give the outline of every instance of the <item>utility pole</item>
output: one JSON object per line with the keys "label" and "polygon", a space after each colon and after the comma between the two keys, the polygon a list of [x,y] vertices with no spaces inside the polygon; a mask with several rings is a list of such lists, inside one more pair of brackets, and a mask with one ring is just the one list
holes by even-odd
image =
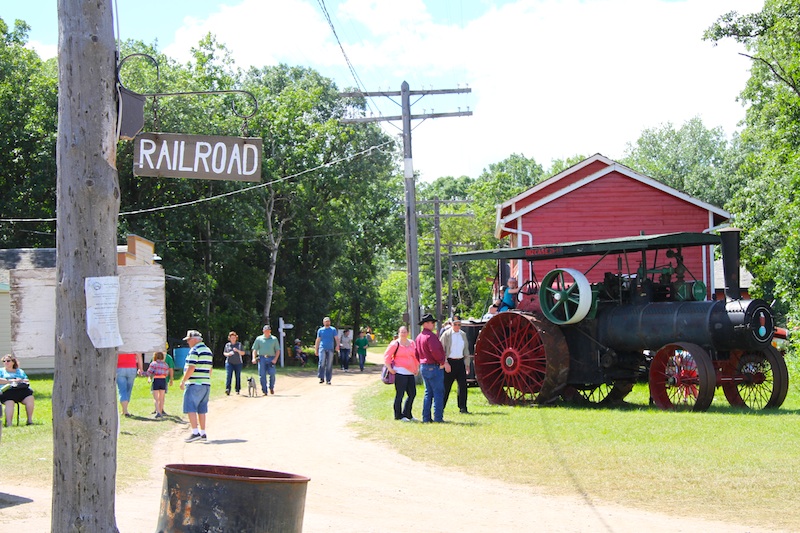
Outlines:
{"label": "utility pole", "polygon": [[53,425],[53,466],[51,532],[117,532],[115,517],[115,495],[118,419],[114,377],[117,356],[115,348],[96,348],[87,333],[86,279],[94,277],[112,277],[117,275],[116,235],[120,193],[116,165],[117,136],[116,63],[111,0],[85,1],[59,0],[57,6],[59,26],[58,82],[57,184],[56,339],[52,403]]}
{"label": "utility pole", "polygon": [[408,292],[407,297],[410,330],[413,338],[419,333],[420,301],[418,240],[416,210],[416,195],[412,156],[411,131],[411,120],[448,117],[471,116],[472,111],[443,113],[427,113],[412,115],[410,97],[417,96],[470,93],[472,89],[409,90],[409,84],[405,80],[401,85],[401,91],[353,92],[339,93],[345,97],[391,97],[401,96],[401,116],[371,117],[360,117],[340,120],[344,123],[360,123],[401,120],[403,125],[404,180],[405,188],[405,226]]}
{"label": "utility pole", "polygon": [[[441,257],[441,233],[440,218],[459,217],[474,217],[473,213],[449,214],[440,214],[440,204],[462,204],[469,203],[471,200],[441,200],[435,196],[433,200],[419,202],[422,203],[434,203],[434,258],[436,301],[436,316],[437,320],[442,321],[443,317],[442,308],[442,280]],[[419,215],[424,219],[432,215]],[[447,308],[451,311],[452,307]]]}
{"label": "utility pole", "polygon": [[476,244],[452,243],[447,243],[446,245],[448,249],[448,309],[451,315],[453,314],[453,292],[452,281],[453,277],[452,268],[452,261],[453,247],[471,248],[472,249],[476,248]]}

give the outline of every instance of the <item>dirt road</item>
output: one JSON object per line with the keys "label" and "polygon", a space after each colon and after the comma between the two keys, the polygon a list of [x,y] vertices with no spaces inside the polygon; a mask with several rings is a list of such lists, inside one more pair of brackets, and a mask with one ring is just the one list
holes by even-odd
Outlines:
{"label": "dirt road", "polygon": [[[275,396],[254,398],[239,396],[224,397],[211,403],[209,418],[209,444],[182,442],[188,431],[182,428],[167,434],[156,443],[157,459],[149,468],[149,474],[141,481],[118,495],[116,504],[118,529],[123,532],[154,532],[160,506],[164,464],[177,463],[218,464],[287,472],[309,477],[304,523],[304,532],[447,532],[494,531],[601,532],[659,532],[670,533],[695,531],[756,532],[761,530],[719,522],[697,520],[678,513],[667,515],[609,505],[579,495],[557,498],[531,487],[508,484],[442,468],[401,455],[378,443],[359,439],[347,424],[353,419],[352,400],[356,390],[376,381],[377,374],[335,373],[332,385],[319,384],[317,378],[278,376]],[[49,490],[1,486],[5,499],[17,498],[18,504],[0,510],[0,523],[13,523],[16,530],[37,532],[49,530],[50,497]]]}

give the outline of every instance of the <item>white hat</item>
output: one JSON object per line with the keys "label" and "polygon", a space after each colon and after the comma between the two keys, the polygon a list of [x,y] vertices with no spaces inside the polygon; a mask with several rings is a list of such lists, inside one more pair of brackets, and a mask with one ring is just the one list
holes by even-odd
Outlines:
{"label": "white hat", "polygon": [[186,335],[187,336],[182,339],[185,341],[189,340],[191,338],[197,338],[202,339],[202,335],[199,331],[195,330],[188,330]]}

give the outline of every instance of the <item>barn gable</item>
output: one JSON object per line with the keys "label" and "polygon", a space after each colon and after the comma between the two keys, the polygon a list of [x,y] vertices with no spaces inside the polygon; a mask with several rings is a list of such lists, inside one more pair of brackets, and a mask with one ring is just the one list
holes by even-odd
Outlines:
{"label": "barn gable", "polygon": [[[698,207],[698,211],[707,214],[708,222],[703,222],[703,229],[712,228],[726,221],[731,216],[727,211],[702,201],[641,174],[600,154],[596,154],[550,178],[498,206],[495,236],[499,238],[515,234],[519,237],[521,228],[528,214],[569,195],[581,194],[591,196],[593,200],[582,206],[582,212],[594,214],[608,208],[603,202],[616,199],[623,207],[615,221],[632,216],[642,223],[649,203],[661,205],[665,202],[674,207],[683,204]],[[578,239],[564,239],[549,241],[534,237],[535,243],[561,242],[623,236],[618,234],[581,235]],[[631,200],[627,200],[625,195],[634,189],[636,183],[640,184],[638,200],[643,199],[647,203],[641,208]],[[532,244],[513,237],[511,242],[518,247]],[[655,219],[664,213],[664,208],[652,212]],[[694,231],[689,228],[653,232],[660,233],[675,231]],[[562,215],[580,216],[581,213],[569,212]],[[618,181],[620,177],[628,178],[628,182]],[[570,197],[570,206],[575,206]]]}
{"label": "barn gable", "polygon": [[[724,223],[731,217],[728,212],[661,183],[601,155],[596,154],[497,206],[495,237],[500,238],[510,236],[511,247],[570,242],[678,232],[705,232]],[[607,257],[595,265],[596,258],[574,258],[568,262],[538,261],[533,272],[540,279],[550,269],[558,267],[576,268],[586,273],[590,281],[600,281],[604,272],[626,270],[635,272],[639,264],[625,265],[621,270],[616,257]],[[713,286],[712,250],[704,247],[686,252],[686,265],[695,277]],[[511,264],[511,271],[523,280],[530,279],[531,273],[520,260]],[[666,257],[649,252],[645,258],[638,258],[637,263],[646,259],[649,268],[664,264]]]}

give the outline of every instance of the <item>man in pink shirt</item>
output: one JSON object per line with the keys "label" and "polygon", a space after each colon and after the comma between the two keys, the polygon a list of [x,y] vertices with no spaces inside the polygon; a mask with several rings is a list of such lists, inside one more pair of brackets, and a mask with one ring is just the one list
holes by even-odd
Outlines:
{"label": "man in pink shirt", "polygon": [[[445,355],[444,349],[439,339],[433,331],[437,320],[429,313],[423,316],[419,324],[423,329],[415,340],[416,350],[425,387],[422,415],[422,422],[443,422],[444,396],[444,373],[451,371]],[[433,404],[433,419],[431,415],[431,408]]]}

